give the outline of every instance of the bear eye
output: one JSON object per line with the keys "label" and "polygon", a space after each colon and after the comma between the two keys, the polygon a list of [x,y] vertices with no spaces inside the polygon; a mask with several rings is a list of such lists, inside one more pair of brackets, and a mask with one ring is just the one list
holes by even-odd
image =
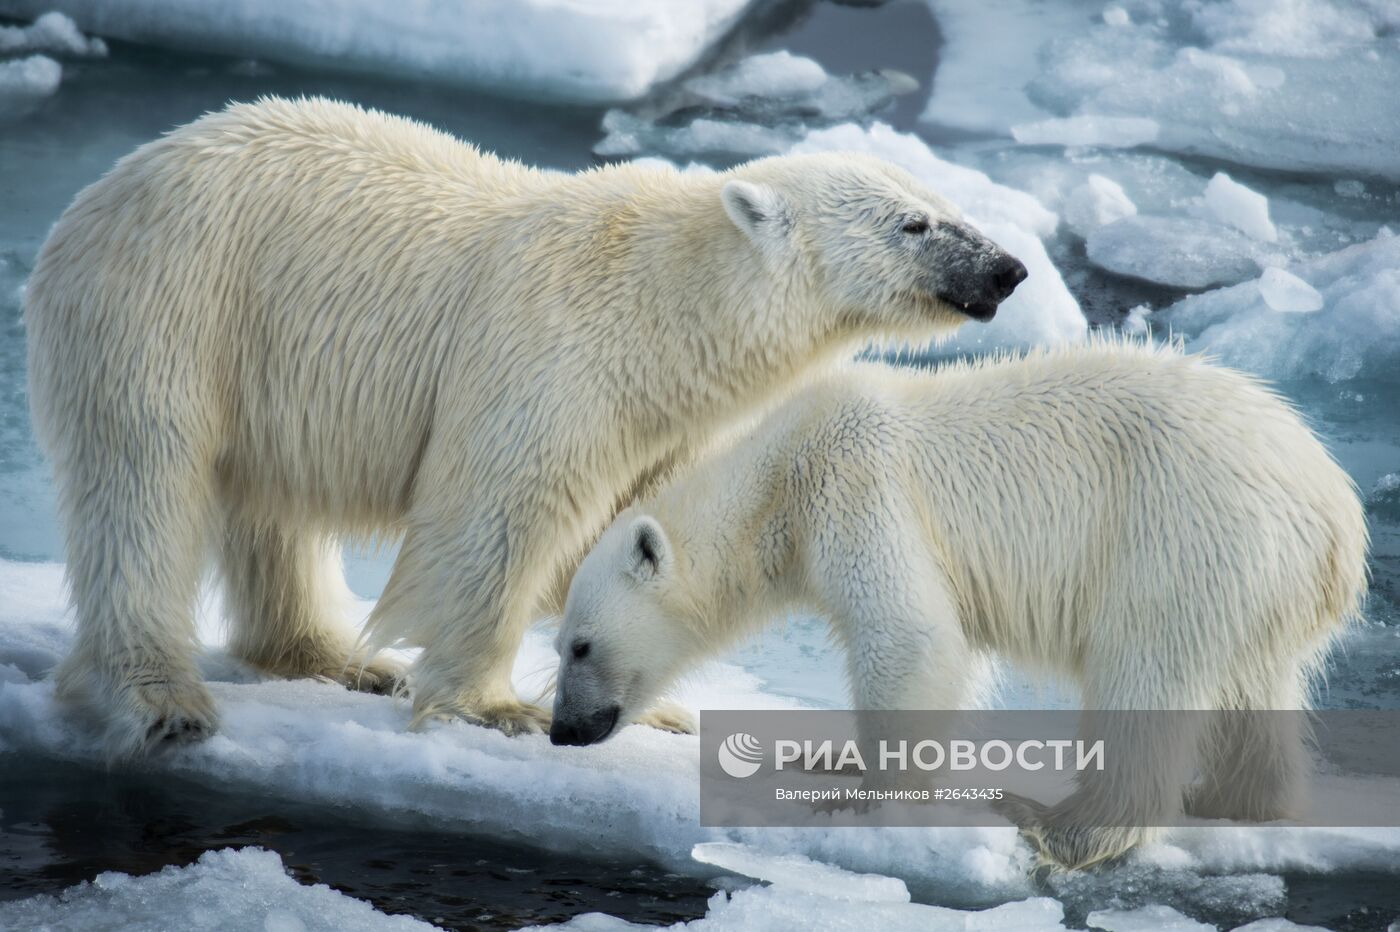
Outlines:
{"label": "bear eye", "polygon": [[901,229],[903,233],[911,235],[921,235],[929,231],[929,223],[923,219],[916,219],[904,223]]}
{"label": "bear eye", "polygon": [[572,650],[572,654],[575,659],[583,659],[587,657],[590,651],[591,647],[590,643],[585,641],[582,641],[573,643]]}

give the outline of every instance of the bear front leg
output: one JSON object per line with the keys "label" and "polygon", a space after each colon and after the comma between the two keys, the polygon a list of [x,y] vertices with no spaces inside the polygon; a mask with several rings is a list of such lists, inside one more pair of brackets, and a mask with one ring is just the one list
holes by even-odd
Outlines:
{"label": "bear front leg", "polygon": [[372,642],[383,647],[399,637],[424,649],[409,674],[409,689],[413,697],[412,727],[417,728],[430,721],[458,718],[513,735],[546,732],[552,719],[548,710],[519,699],[510,680],[515,658],[544,582],[521,570],[533,565],[528,552],[512,554],[505,542],[518,534],[529,540],[524,528],[508,533],[494,513],[448,521],[439,514],[432,523],[415,528],[406,536],[389,582],[366,627]]}

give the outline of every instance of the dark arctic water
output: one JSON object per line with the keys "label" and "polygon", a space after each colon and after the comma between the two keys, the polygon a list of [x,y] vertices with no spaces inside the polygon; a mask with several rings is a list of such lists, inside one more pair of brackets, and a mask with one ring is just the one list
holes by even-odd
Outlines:
{"label": "dark arctic water", "polygon": [[277,852],[298,882],[326,884],[390,914],[409,914],[452,930],[515,929],[525,925],[562,922],[579,913],[602,911],[639,923],[666,924],[701,915],[712,887],[644,862],[585,860],[458,833],[447,834],[397,818],[391,827],[341,810],[239,792],[214,791],[206,786],[138,772],[103,772],[54,761],[20,761],[13,755],[0,755],[0,901],[56,891],[112,870],[139,875],[194,862],[204,851],[252,845]]}
{"label": "dark arctic water", "polygon": [[[133,772],[105,772],[0,754],[0,900],[54,892],[109,869],[141,874],[194,860],[204,850],[253,844],[277,851],[298,880],[328,884],[388,912],[411,914],[450,928],[507,929],[599,910],[638,922],[667,923],[701,915],[712,887],[646,863],[589,860],[414,825],[377,823],[372,814],[286,802],[242,791],[222,792]],[[36,113],[0,128],[0,559],[23,561],[62,560],[49,482],[30,433],[24,389],[24,340],[19,317],[19,291],[47,229],[78,190],[101,175],[117,158],[159,133],[224,104],[265,94],[323,94],[418,117],[508,157],[564,170],[593,164],[601,109],[555,107],[421,84],[324,73],[112,43],[110,59],[67,63],[62,88]],[[1305,410],[1367,497],[1373,537],[1370,623],[1351,650],[1336,657],[1322,702],[1329,707],[1400,707],[1400,493],[1381,478],[1400,471],[1400,405],[1395,384],[1309,383],[1280,386]],[[993,170],[977,154],[978,141],[943,137],[936,129],[916,126],[942,39],[925,5],[899,1],[880,8],[780,1],[734,32],[717,55],[781,48],[818,59],[834,74],[888,66],[907,72],[925,84],[880,117],[937,142],[963,146],[943,153]],[[1397,875],[1286,876],[1288,917],[1337,929],[1383,929],[1400,914]],[[1055,244],[1053,255],[1092,323],[1110,323],[1138,302],[1161,306],[1181,295],[1172,289],[1117,279],[1087,266],[1081,242]],[[798,642],[753,646],[748,656],[775,689],[819,702],[809,671],[824,650],[823,632],[798,628]],[[393,549],[351,559],[351,583],[366,598],[379,593]],[[1258,190],[1329,191],[1331,182],[1238,173]],[[1050,889],[1079,917],[1124,891]],[[1222,925],[1248,918],[1220,903],[1187,911]]]}

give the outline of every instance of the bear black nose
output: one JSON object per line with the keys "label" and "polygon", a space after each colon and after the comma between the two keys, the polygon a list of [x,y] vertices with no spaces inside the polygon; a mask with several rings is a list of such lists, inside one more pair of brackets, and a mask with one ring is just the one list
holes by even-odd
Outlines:
{"label": "bear black nose", "polygon": [[558,746],[583,746],[596,743],[608,737],[613,733],[620,714],[620,706],[613,705],[581,718],[565,719],[556,716],[551,724],[550,739],[552,744]]}
{"label": "bear black nose", "polygon": [[996,301],[1003,301],[1012,294],[1018,285],[1028,277],[1028,273],[1023,263],[1011,256],[1007,255],[998,262],[992,273],[992,279]]}

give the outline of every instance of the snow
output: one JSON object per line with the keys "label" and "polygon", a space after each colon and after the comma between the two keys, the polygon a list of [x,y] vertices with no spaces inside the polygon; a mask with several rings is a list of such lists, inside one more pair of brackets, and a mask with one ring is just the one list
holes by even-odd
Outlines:
{"label": "snow", "polygon": [[[1028,0],[929,0],[946,39],[925,118],[929,123],[982,132],[1026,134],[1026,126],[1057,118],[1095,121],[1126,119],[1153,121],[1160,130],[1150,141],[1155,148],[1272,169],[1368,175],[1400,180],[1400,161],[1393,156],[1397,117],[1392,90],[1400,81],[1400,48],[1394,40],[1400,8],[1386,3],[1351,4],[1338,0],[1288,0],[1281,10],[1269,0],[1235,0],[1206,4],[1185,0],[1144,0],[1109,8],[1083,2],[1046,4]],[[1111,136],[1098,144],[1121,144]]]}
{"label": "snow", "polygon": [[850,124],[810,132],[791,152],[852,151],[875,154],[901,167],[959,207],[973,224],[1026,265],[1030,276],[1000,308],[992,323],[964,325],[948,346],[959,350],[1056,344],[1077,341],[1087,334],[1087,323],[1040,239],[1054,234],[1058,218],[1030,194],[995,183],[982,172],[941,159],[917,136],[898,132],[881,122],[865,128]]}
{"label": "snow", "polygon": [[260,929],[270,932],[423,932],[437,928],[408,916],[390,916],[324,885],[303,886],[290,877],[276,853],[252,847],[205,852],[195,863],[182,868],[170,867],[144,877],[109,871],[54,896],[43,895],[12,902],[0,902],[0,928],[62,930],[113,929],[141,932]]}
{"label": "snow", "polygon": [[1127,217],[1092,230],[1086,240],[1087,257],[1091,263],[1113,273],[1165,285],[1196,289],[1234,283],[1255,277],[1259,273],[1261,252],[1250,239],[1224,225],[1186,217],[1138,216]]}
{"label": "snow", "polygon": [[106,44],[99,38],[84,37],[71,19],[58,12],[52,11],[39,16],[30,26],[0,26],[0,54],[10,54],[28,52],[47,52],[80,57],[101,57],[107,54]]}
{"label": "snow", "polygon": [[1269,216],[1269,205],[1266,197],[1236,182],[1223,172],[1217,172],[1206,186],[1205,193],[1206,204],[1217,220],[1233,227],[1254,239],[1265,242],[1277,242],[1278,233]]}
{"label": "snow", "polygon": [[1322,309],[1325,303],[1321,294],[1305,281],[1281,268],[1272,267],[1265,270],[1258,282],[1259,291],[1265,302],[1271,309],[1283,313],[1311,313]]}
{"label": "snow", "polygon": [[1333,382],[1365,377],[1393,381],[1400,375],[1394,361],[1400,356],[1400,236],[1384,231],[1374,239],[1292,267],[1285,275],[1298,279],[1322,298],[1322,308],[1313,313],[1279,313],[1269,300],[1301,303],[1308,294],[1274,273],[1268,282],[1248,282],[1184,299],[1161,313],[1174,331],[1190,336],[1189,348],[1205,350],[1226,363],[1279,380],[1319,376]]}
{"label": "snow", "polygon": [[8,14],[34,16],[53,8],[69,16],[86,32],[142,43],[270,60],[289,64],[378,73],[462,85],[485,85],[522,97],[598,102],[631,100],[688,69],[737,22],[752,0],[587,0],[477,0],[467,9],[452,0],[432,0],[388,5],[369,0],[342,0],[331,17],[320,0],[249,0],[198,5],[181,0],[14,0],[6,5]]}
{"label": "snow", "polygon": [[1056,118],[1011,126],[1010,133],[1019,144],[1032,145],[1094,146],[1116,148],[1131,148],[1154,142],[1160,133],[1160,125],[1153,120],[1135,117],[1111,117],[1083,115],[1065,118]]}

